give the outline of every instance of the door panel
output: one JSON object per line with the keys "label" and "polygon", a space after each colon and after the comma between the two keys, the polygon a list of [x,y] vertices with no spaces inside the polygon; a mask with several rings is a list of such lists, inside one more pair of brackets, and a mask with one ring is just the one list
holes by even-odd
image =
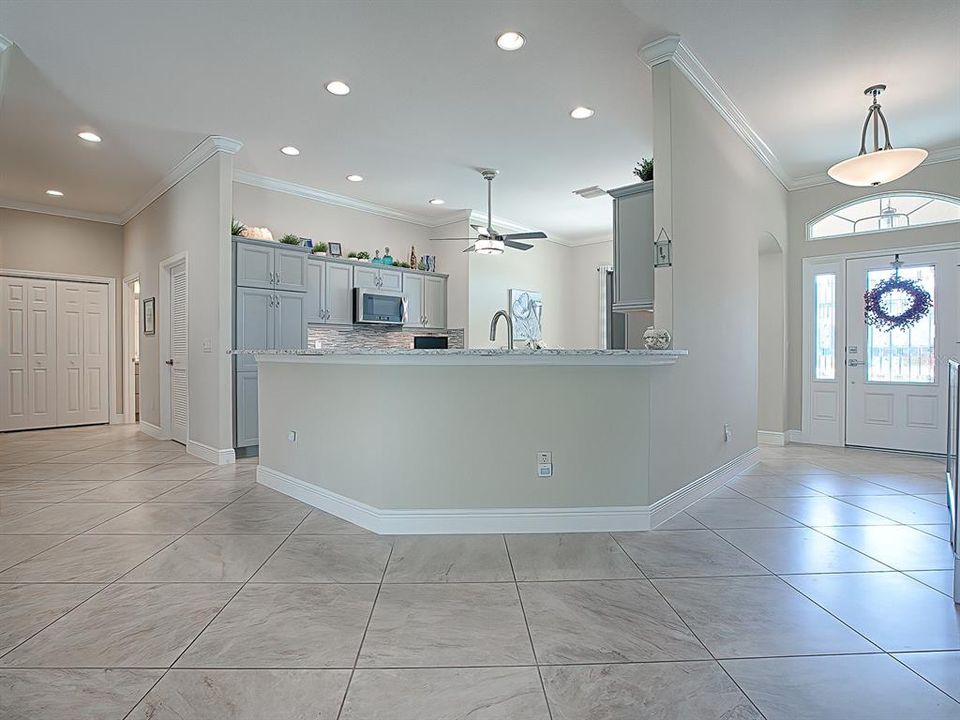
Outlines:
{"label": "door panel", "polygon": [[425,320],[424,325],[431,328],[442,329],[446,328],[447,323],[446,314],[446,282],[444,278],[424,276],[424,314]]}
{"label": "door panel", "polygon": [[398,292],[402,291],[403,279],[403,273],[396,270],[380,270],[380,289],[387,291]]}
{"label": "door panel", "polygon": [[851,260],[846,263],[847,308],[846,375],[846,443],[850,445],[936,453],[945,453],[946,361],[956,350],[960,334],[960,320],[957,315],[957,276],[960,251],[901,253],[901,276],[917,280],[933,297],[933,310],[911,328],[885,331],[866,324],[863,315],[864,293],[893,273],[890,256]]}
{"label": "door panel", "polygon": [[424,325],[424,275],[406,274],[404,278],[403,290],[407,303],[407,317],[404,326],[414,328],[422,328]]}
{"label": "door panel", "polygon": [[307,289],[305,311],[305,321],[309,323],[324,323],[324,309],[326,268],[327,264],[323,261],[311,258],[307,262]]}
{"label": "door panel", "polygon": [[307,288],[306,270],[307,264],[307,255],[303,251],[278,248],[275,252],[275,267],[277,274],[277,282],[274,287],[279,290],[298,292],[305,292]]}
{"label": "door panel", "polygon": [[378,288],[379,275],[377,269],[370,267],[353,267],[353,275],[354,287],[358,288],[373,289]]}
{"label": "door panel", "polygon": [[[267,290],[244,288],[238,288],[236,304],[236,349],[248,349],[259,350],[273,348],[274,332],[273,293]],[[236,360],[237,370],[256,370],[256,361],[253,355],[238,355]]]}
{"label": "door panel", "polygon": [[170,399],[171,439],[186,444],[188,437],[189,402],[188,383],[188,288],[186,264],[181,263],[170,269],[170,315],[169,319],[170,335],[170,358],[173,362],[170,368]]}
{"label": "door panel", "polygon": [[306,326],[304,318],[305,295],[298,293],[282,293],[275,293],[274,343],[273,347],[277,349],[304,349],[306,345]]}
{"label": "door panel", "polygon": [[350,325],[353,321],[353,266],[337,263],[326,263],[325,296],[325,309],[327,313],[326,324]]}
{"label": "door panel", "polygon": [[236,373],[236,397],[237,447],[246,447],[258,445],[258,375],[256,371],[244,371]]}
{"label": "door panel", "polygon": [[237,285],[243,287],[272,288],[274,284],[274,248],[269,246],[239,243],[239,241],[236,245],[236,275]]}
{"label": "door panel", "polygon": [[83,284],[58,280],[57,287],[57,333],[58,355],[57,408],[57,424],[62,425],[80,424],[84,422],[83,381]]}
{"label": "door panel", "polygon": [[49,280],[32,280],[29,287],[28,332],[29,396],[28,425],[32,427],[48,427],[57,425],[57,370],[58,364],[57,341],[57,282]]}
{"label": "door panel", "polygon": [[83,284],[82,290],[83,302],[83,336],[82,340],[83,372],[83,421],[87,423],[105,423],[109,421],[108,393],[108,324],[107,320],[108,302],[108,289],[107,285]]}
{"label": "door panel", "polygon": [[27,373],[28,364],[27,313],[26,302],[29,281],[20,278],[2,277],[0,281],[0,316],[2,320],[0,331],[0,375],[0,429],[9,430],[27,427],[27,411],[29,392]]}

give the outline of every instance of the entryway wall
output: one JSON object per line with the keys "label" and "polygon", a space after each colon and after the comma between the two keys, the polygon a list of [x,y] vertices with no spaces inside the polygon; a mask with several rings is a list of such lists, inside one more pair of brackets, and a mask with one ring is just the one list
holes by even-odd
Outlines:
{"label": "entryway wall", "polygon": [[[116,308],[120,308],[123,270],[123,231],[120,225],[5,208],[0,208],[0,269],[44,274],[78,276],[91,276],[114,279]],[[123,422],[121,367],[122,351],[122,324],[118,320],[115,334],[114,373],[116,392],[111,405],[111,422]]]}
{"label": "entryway wall", "polygon": [[787,396],[788,426],[792,435],[800,431],[802,419],[802,307],[802,266],[804,258],[902,248],[936,246],[960,241],[960,224],[933,225],[890,232],[872,233],[810,241],[806,240],[806,224],[832,208],[849,201],[883,191],[895,192],[912,190],[940,193],[960,198],[960,159],[921,166],[901,179],[878,188],[856,188],[834,183],[788,192],[789,240],[787,258],[787,331],[788,353]]}

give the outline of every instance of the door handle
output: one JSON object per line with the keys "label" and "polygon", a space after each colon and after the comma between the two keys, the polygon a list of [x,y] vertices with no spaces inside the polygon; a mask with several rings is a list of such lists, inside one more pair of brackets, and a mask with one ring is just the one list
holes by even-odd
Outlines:
{"label": "door handle", "polygon": [[165,364],[172,366],[174,365],[174,361],[173,359],[169,359],[165,361]]}

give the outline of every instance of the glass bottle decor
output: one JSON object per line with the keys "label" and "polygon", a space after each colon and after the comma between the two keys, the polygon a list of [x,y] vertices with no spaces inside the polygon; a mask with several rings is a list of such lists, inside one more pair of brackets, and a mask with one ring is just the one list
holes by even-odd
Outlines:
{"label": "glass bottle decor", "polygon": [[394,262],[394,258],[390,255],[390,251],[389,247],[385,247],[384,252],[384,256],[382,259],[382,263],[388,266],[392,266]]}
{"label": "glass bottle decor", "polygon": [[380,252],[379,249],[376,249],[374,258],[370,261],[374,264],[382,264],[383,262],[380,256]]}
{"label": "glass bottle decor", "polygon": [[418,266],[417,257],[415,251],[415,247],[411,246],[410,256],[409,261],[409,266],[415,270]]}

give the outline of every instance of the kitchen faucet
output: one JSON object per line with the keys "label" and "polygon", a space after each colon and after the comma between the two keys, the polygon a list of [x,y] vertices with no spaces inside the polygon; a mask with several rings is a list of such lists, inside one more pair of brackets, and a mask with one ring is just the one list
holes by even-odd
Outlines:
{"label": "kitchen faucet", "polygon": [[514,350],[513,329],[513,325],[512,320],[507,312],[501,309],[494,314],[491,321],[490,330],[490,341],[492,342],[496,340],[496,336],[498,321],[500,317],[503,317],[506,322],[508,336],[507,341],[508,341],[507,346],[509,350]]}

